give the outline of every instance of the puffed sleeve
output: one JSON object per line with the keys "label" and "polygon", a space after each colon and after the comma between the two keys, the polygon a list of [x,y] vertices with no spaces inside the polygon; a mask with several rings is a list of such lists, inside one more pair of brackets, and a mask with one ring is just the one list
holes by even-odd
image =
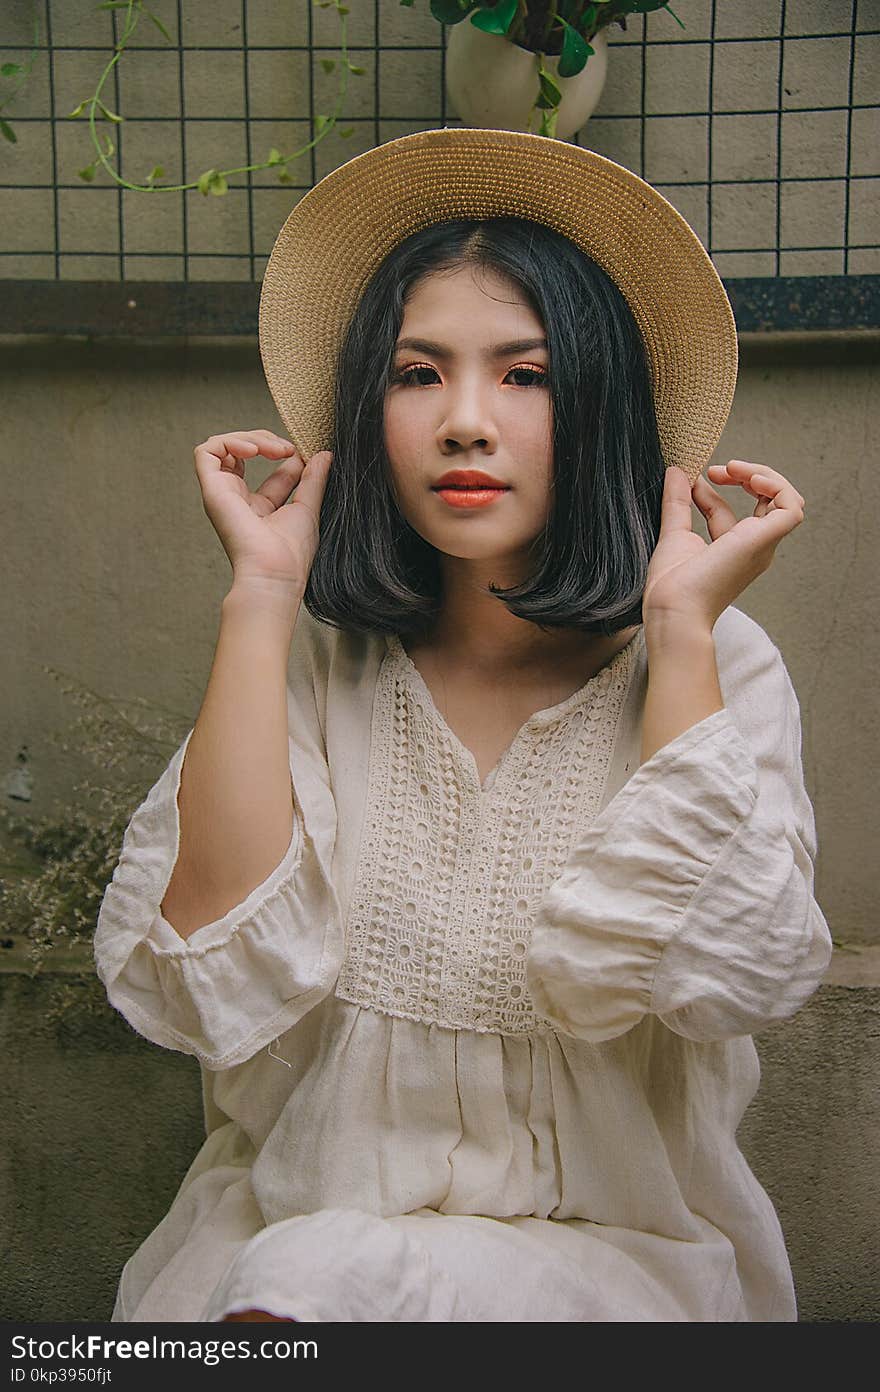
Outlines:
{"label": "puffed sleeve", "polygon": [[573,1036],[596,1042],[622,1034],[651,1012],[670,1029],[693,1041],[715,1041],[753,1033],[796,1012],[817,987],[831,959],[832,944],[827,922],[813,895],[816,840],[814,813],[802,779],[800,707],[780,652],[759,626],[747,619],[751,636],[721,682],[726,704],[654,753],[611,799],[578,842],[564,870],[541,904],[526,965],[526,979],[537,1011]]}
{"label": "puffed sleeve", "polygon": [[229,1068],[249,1058],[299,1020],[332,989],[341,964],[343,928],[332,872],[337,817],[318,712],[316,685],[328,679],[316,664],[312,636],[314,621],[301,611],[295,628],[288,677],[289,759],[294,809],[292,837],[280,864],[239,904],[183,939],[159,910],[177,858],[180,832],[178,796],[182,766],[192,729],[132,817],[125,832],[120,857],[101,903],[94,941],[95,965],[109,1000],[139,1033],[158,1045],[196,1056],[210,1070]]}

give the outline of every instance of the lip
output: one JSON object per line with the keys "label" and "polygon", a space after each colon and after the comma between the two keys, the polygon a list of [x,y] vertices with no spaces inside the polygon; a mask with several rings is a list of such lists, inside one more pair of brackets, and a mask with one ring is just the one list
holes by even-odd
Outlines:
{"label": "lip", "polygon": [[447,472],[431,487],[435,490],[457,488],[467,488],[499,490],[507,490],[509,486],[497,479],[480,470],[465,470],[455,469]]}
{"label": "lip", "polygon": [[504,488],[462,488],[443,488],[434,490],[437,497],[456,510],[472,510],[484,507],[504,497],[510,489]]}

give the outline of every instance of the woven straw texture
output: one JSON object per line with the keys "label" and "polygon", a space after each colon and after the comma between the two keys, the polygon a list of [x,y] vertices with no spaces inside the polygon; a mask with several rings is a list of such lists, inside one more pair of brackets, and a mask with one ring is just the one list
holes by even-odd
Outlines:
{"label": "woven straw texture", "polygon": [[526,133],[468,128],[441,128],[402,136],[359,155],[325,176],[297,202],[277,236],[263,279],[259,315],[260,350],[268,386],[286,430],[305,459],[331,444],[336,360],[347,324],[372,274],[394,245],[421,228],[445,219],[514,216],[541,221],[565,235],[605,269],[624,293],[642,334],[649,357],[660,438],[666,463],[679,465],[693,482],[713,453],[729,413],[736,384],[738,355],[735,319],[722,282],[697,235],[677,210],[643,179],[606,158],[568,142]]}

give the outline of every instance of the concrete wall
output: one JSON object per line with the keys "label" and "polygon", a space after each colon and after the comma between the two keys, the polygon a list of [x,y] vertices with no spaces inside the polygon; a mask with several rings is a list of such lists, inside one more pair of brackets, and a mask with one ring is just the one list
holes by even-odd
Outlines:
{"label": "concrete wall", "polygon": [[[146,697],[194,722],[207,681],[231,568],[203,509],[191,453],[195,444],[220,429],[282,428],[264,379],[256,343],[250,340],[161,342],[23,338],[0,340],[0,378],[4,391],[3,552],[8,582],[0,588],[0,633],[8,676],[0,717],[0,781],[15,771],[18,752],[26,745],[35,816],[68,799],[77,781],[95,770],[74,749],[64,754],[49,738],[70,726],[75,709],[40,667],[51,664],[105,697]],[[806,521],[779,545],[773,565],[738,598],[737,605],[761,623],[782,651],[801,703],[806,784],[814,800],[819,841],[817,896],[837,937],[860,943],[877,942],[874,772],[878,726],[878,584],[873,542],[880,501],[876,446],[880,409],[870,343],[831,343],[824,355],[789,341],[776,348],[763,341],[746,347],[733,411],[714,458],[746,457],[786,473],[806,498]],[[257,487],[272,466],[248,464],[248,481]],[[744,493],[730,499],[739,516],[751,512]],[[694,525],[707,535],[694,508]]]}
{"label": "concrete wall", "polygon": [[[739,1133],[743,1150],[777,1207],[789,1247],[804,1320],[873,1320],[880,1317],[876,1170],[880,967],[875,906],[876,572],[870,553],[878,502],[876,371],[869,342],[747,342],[734,411],[715,457],[756,459],[787,473],[807,499],[807,521],[779,546],[773,566],[737,602],[768,630],[783,652],[802,705],[806,780],[815,804],[820,849],[816,892],[836,938],[862,949],[838,951],[828,981],[798,1017],[757,1037],[764,1081]],[[0,379],[4,383],[3,538],[6,584],[0,588],[0,635],[6,659],[6,694],[0,714],[0,775],[12,771],[22,745],[33,777],[32,814],[65,805],[81,777],[96,775],[89,762],[51,742],[71,724],[72,708],[40,668],[50,663],[103,695],[148,698],[194,721],[210,668],[229,563],[204,513],[193,467],[192,445],[220,428],[281,428],[262,375],[255,341],[97,342],[63,339],[0,341]],[[1,975],[3,1171],[6,1297],[0,1317],[27,1320],[108,1319],[121,1263],[164,1214],[200,1142],[203,1122],[195,1061],[140,1041],[106,1006],[51,1024],[52,979],[31,980],[13,950]],[[255,487],[270,467],[254,464],[247,475]]]}

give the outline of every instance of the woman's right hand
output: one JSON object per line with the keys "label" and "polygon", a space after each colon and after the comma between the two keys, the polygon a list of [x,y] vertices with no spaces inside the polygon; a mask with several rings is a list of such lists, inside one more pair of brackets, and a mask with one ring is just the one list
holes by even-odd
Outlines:
{"label": "woman's right hand", "polygon": [[[232,566],[234,582],[271,580],[298,590],[304,589],[315,557],[319,536],[319,515],[332,456],[330,451],[319,451],[305,464],[292,444],[268,429],[258,429],[216,434],[194,448],[195,468],[202,493],[204,508],[221,541]],[[245,483],[245,461],[258,457],[282,461],[254,493]],[[293,489],[296,496],[287,501]]]}

